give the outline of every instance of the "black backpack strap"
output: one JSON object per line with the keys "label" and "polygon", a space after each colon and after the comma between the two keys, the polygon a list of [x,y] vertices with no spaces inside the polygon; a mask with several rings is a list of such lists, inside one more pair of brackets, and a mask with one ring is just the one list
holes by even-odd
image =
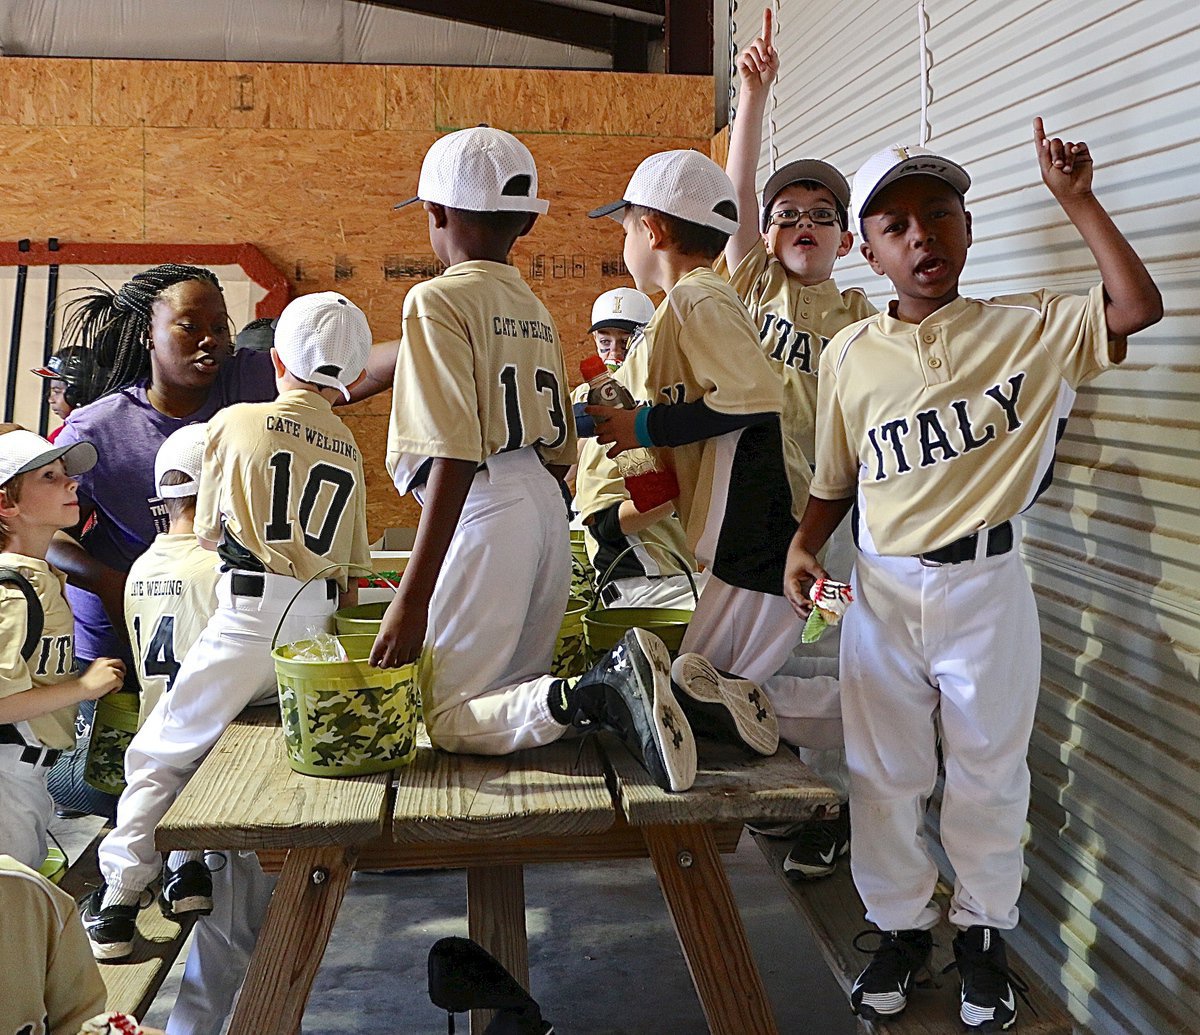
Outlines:
{"label": "black backpack strap", "polygon": [[44,611],[33,584],[18,570],[10,567],[0,567],[0,583],[12,583],[25,597],[28,605],[27,632],[21,652],[23,658],[28,662],[37,651],[44,628]]}

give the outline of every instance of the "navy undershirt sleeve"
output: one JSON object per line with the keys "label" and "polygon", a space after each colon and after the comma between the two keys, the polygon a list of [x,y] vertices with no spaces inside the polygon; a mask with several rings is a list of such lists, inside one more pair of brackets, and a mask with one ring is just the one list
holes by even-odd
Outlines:
{"label": "navy undershirt sleeve", "polygon": [[673,447],[714,437],[732,431],[762,423],[779,415],[771,411],[747,414],[726,414],[715,411],[708,407],[702,398],[692,402],[672,404],[659,404],[650,408],[647,418],[647,428],[654,445]]}

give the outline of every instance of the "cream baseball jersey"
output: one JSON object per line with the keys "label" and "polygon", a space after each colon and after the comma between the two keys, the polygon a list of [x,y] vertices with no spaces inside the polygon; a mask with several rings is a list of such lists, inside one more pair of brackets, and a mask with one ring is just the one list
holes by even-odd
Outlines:
{"label": "cream baseball jersey", "polygon": [[761,347],[784,384],[783,434],[796,442],[809,464],[815,456],[814,430],[817,401],[817,379],[821,352],[833,336],[843,328],[875,314],[876,310],[860,289],[839,290],[832,278],[814,286],[801,285],[789,277],[785,267],[769,254],[761,238],[731,273],[723,254],[716,265],[717,272],[726,276],[745,304],[758,331]]}
{"label": "cream baseball jersey", "polygon": [[576,458],[576,437],[559,337],[550,314],[512,265],[474,260],[453,265],[437,278],[414,286],[405,298],[388,436],[387,468],[400,493],[418,485],[427,460],[434,457],[482,462],[494,454],[534,446],[546,464],[570,465]]}
{"label": "cream baseball jersey", "polygon": [[[27,663],[20,653],[27,634],[28,603],[18,588],[10,584],[0,584],[0,698],[65,681],[75,676],[73,617],[64,595],[65,576],[43,559],[5,552],[0,554],[0,566],[18,569],[33,585],[44,612],[44,624],[40,643]],[[75,743],[74,721],[77,708],[73,705],[14,725],[28,744],[69,750]]]}
{"label": "cream baseball jersey", "polygon": [[1050,482],[1055,448],[1079,386],[1112,365],[1104,311],[1103,288],[1099,284],[1086,296],[1041,291],[982,300],[958,297],[916,326],[883,313],[835,336],[825,351],[820,372],[816,470],[811,493],[826,500],[858,496],[860,516],[875,552],[888,555],[912,555],[937,549],[969,534],[998,525],[1030,506]]}
{"label": "cream baseball jersey", "polygon": [[[268,572],[308,580],[330,565],[370,565],[365,512],[366,491],[361,456],[351,431],[333,412],[329,402],[313,391],[285,391],[273,402],[235,404],[210,418],[195,523],[196,536],[221,544],[222,557],[231,559],[243,552],[253,556],[234,563],[256,570],[255,561]],[[345,589],[346,572],[327,572]]]}
{"label": "cream baseball jersey", "polygon": [[676,507],[691,553],[719,579],[735,587],[781,595],[784,558],[796,521],[779,418],[783,388],[757,344],[757,336],[745,308],[728,283],[708,268],[699,268],[682,276],[659,306],[640,340],[616,375],[638,400],[654,404],[691,403],[701,399],[711,411],[730,415],[769,414],[768,418],[742,429],[660,451],[665,462],[673,466],[681,487]]}
{"label": "cream baseball jersey", "polygon": [[133,649],[141,692],[138,722],[143,722],[160,697],[170,690],[183,658],[204,629],[216,607],[215,589],[220,570],[217,555],[201,546],[194,534],[162,534],[158,535],[147,551],[134,562],[127,577],[124,602],[126,623]]}

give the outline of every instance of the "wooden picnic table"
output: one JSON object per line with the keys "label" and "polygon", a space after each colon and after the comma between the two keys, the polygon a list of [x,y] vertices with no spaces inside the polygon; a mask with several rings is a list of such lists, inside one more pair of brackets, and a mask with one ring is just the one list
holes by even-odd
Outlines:
{"label": "wooden picnic table", "polygon": [[[524,864],[650,857],[710,1029],[715,1035],[772,1035],[778,1030],[718,853],[734,851],[746,820],[803,820],[838,799],[787,750],[764,759],[733,747],[703,742],[695,787],[685,793],[664,793],[619,742],[606,736],[569,740],[503,757],[456,755],[434,750],[424,738],[413,764],[387,774],[325,780],[296,774],[288,768],[276,709],[250,709],[229,727],[156,830],[158,849],[257,850],[265,868],[280,874],[230,1029],[230,1035],[296,1032],[321,958],[354,868],[466,868],[468,932],[528,987],[523,868]],[[472,1016],[472,1031],[480,1031],[484,1017]]]}

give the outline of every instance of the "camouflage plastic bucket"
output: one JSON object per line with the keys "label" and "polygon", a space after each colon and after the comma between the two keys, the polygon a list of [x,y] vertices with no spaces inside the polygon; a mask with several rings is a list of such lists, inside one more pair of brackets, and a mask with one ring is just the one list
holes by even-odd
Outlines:
{"label": "camouflage plastic bucket", "polygon": [[570,529],[571,574],[570,597],[589,603],[595,599],[595,590],[592,567],[586,549],[586,529]]}
{"label": "camouflage plastic bucket", "polygon": [[139,707],[139,694],[129,691],[120,691],[105,695],[97,700],[84,772],[84,781],[97,790],[118,796],[125,788],[125,754],[138,727]]}
{"label": "camouflage plastic bucket", "polygon": [[381,772],[405,765],[415,758],[420,700],[416,682],[416,663],[393,669],[372,668],[367,660],[375,638],[373,634],[337,635],[350,661],[315,661],[295,657],[312,643],[308,639],[276,647],[273,652],[288,759],[293,771],[312,776],[356,776]]}
{"label": "camouflage plastic bucket", "polygon": [[386,600],[343,608],[334,614],[335,632],[340,635],[350,635],[359,634],[377,636],[383,616],[389,604]]}
{"label": "camouflage plastic bucket", "polygon": [[611,650],[630,629],[639,628],[652,632],[663,640],[673,659],[679,652],[682,641],[693,612],[687,609],[622,607],[600,609],[585,613],[583,617],[584,634],[590,658],[594,662]]}
{"label": "camouflage plastic bucket", "polygon": [[589,665],[584,638],[583,617],[589,606],[585,600],[570,597],[567,603],[567,607],[556,644],[555,652],[550,671],[551,675],[561,678],[568,678],[583,674]]}

